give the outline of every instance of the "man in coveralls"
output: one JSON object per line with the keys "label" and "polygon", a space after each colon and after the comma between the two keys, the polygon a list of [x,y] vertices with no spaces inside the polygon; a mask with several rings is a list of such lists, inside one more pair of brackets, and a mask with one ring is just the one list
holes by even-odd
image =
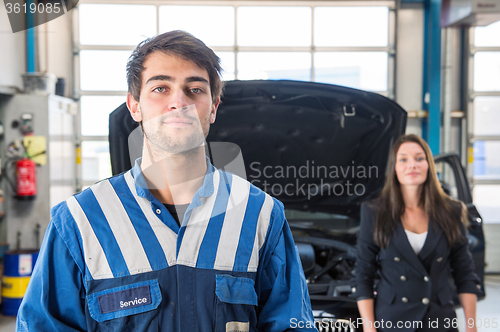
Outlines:
{"label": "man in coveralls", "polygon": [[210,125],[214,123],[222,89],[220,59],[203,42],[183,31],[172,31],[140,43],[129,59],[127,66],[128,95],[127,104],[134,121],[140,122],[144,137],[143,153],[131,170],[100,182],[60,203],[51,210],[51,218],[29,286],[18,314],[17,331],[217,331],[232,332],[301,330],[315,331],[306,282],[289,227],[285,218],[282,204],[240,177],[214,168],[205,154],[205,141]]}

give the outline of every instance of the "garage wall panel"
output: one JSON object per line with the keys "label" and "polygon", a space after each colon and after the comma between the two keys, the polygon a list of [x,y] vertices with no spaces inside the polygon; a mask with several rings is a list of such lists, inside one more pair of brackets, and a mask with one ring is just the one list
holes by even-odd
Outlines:
{"label": "garage wall panel", "polygon": [[[396,101],[407,111],[423,110],[422,100],[423,78],[423,34],[424,12],[422,4],[413,4],[403,4],[398,12],[397,25],[397,49],[396,72]],[[406,132],[416,134],[422,136],[422,119],[408,118]]]}
{"label": "garage wall panel", "polygon": [[[422,110],[423,67],[423,34],[424,11],[421,4],[406,5],[400,9],[398,13],[397,42],[397,59],[396,64],[397,68],[396,83],[396,100],[406,111],[417,110]],[[419,127],[417,124],[411,123],[411,125]],[[413,130],[418,128],[411,128]]]}
{"label": "garage wall panel", "polygon": [[0,8],[0,43],[1,47],[0,56],[0,86],[14,86],[22,89],[22,81],[21,74],[26,71],[25,58],[25,32],[23,31],[14,34],[12,31],[7,14],[5,6],[1,3]]}

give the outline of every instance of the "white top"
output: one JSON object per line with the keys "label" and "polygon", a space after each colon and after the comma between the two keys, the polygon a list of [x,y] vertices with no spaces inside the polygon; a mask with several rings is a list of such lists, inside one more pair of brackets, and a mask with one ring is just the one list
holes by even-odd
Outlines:
{"label": "white top", "polygon": [[426,232],[419,234],[409,231],[405,229],[409,242],[414,251],[416,255],[418,255],[422,248],[425,242],[426,238],[428,232]]}

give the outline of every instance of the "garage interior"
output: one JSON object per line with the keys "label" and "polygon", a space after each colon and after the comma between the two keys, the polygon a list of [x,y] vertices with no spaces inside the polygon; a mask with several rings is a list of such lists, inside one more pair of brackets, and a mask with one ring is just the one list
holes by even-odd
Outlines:
{"label": "garage interior", "polygon": [[[8,5],[0,7],[0,155],[2,174],[0,201],[0,249],[2,258],[5,250],[39,249],[49,222],[51,207],[98,181],[112,176],[108,140],[108,115],[126,98],[125,64],[131,52],[141,40],[171,30],[186,30],[204,41],[221,59],[225,80],[286,79],[335,84],[378,93],[397,102],[408,114],[406,133],[415,133],[428,141],[434,155],[451,152],[458,153],[473,195],[473,201],[482,217],[486,246],[485,288],[486,298],[478,303],[477,318],[500,321],[500,210],[500,0],[458,0],[352,0],[334,1],[200,0],[196,1],[112,0],[67,1],[64,13],[32,28],[15,31]],[[36,198],[31,200],[14,199],[15,161],[22,157],[24,148],[36,165]],[[15,331],[15,316],[0,315],[0,331]],[[34,79],[47,85],[47,92],[32,86]],[[463,312],[458,308],[459,328],[464,331]],[[500,331],[500,327],[482,326],[477,331]]]}

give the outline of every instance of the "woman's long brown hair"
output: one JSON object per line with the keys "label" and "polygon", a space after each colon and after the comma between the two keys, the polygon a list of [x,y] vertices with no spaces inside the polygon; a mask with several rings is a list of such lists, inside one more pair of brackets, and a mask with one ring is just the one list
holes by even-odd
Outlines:
{"label": "woman's long brown hair", "polygon": [[429,167],[426,180],[423,184],[423,189],[419,200],[419,204],[427,214],[429,220],[429,224],[442,229],[447,238],[448,246],[452,246],[458,242],[463,238],[457,221],[461,221],[465,226],[467,223],[467,212],[465,206],[462,202],[450,198],[443,190],[438,179],[434,161],[429,147],[423,139],[416,135],[412,134],[408,134],[398,138],[392,147],[387,168],[388,169],[384,186],[380,195],[373,204],[378,211],[374,235],[374,239],[378,246],[382,248],[387,248],[399,222],[405,211],[405,207],[400,186],[395,170],[398,150],[403,143],[410,142],[419,144],[424,150]]}

